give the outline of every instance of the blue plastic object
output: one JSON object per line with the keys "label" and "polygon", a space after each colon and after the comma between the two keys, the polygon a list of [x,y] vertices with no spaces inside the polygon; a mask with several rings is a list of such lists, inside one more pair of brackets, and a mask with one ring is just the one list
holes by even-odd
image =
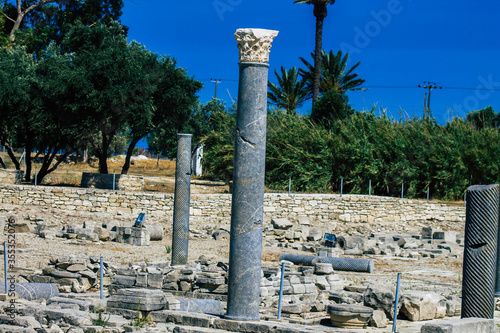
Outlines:
{"label": "blue plastic object", "polygon": [[324,240],[332,242],[335,242],[336,240],[336,236],[334,234],[326,233],[324,235]]}
{"label": "blue plastic object", "polygon": [[142,227],[144,226],[145,218],[146,220],[145,213],[140,213],[138,217],[135,222],[134,227]]}

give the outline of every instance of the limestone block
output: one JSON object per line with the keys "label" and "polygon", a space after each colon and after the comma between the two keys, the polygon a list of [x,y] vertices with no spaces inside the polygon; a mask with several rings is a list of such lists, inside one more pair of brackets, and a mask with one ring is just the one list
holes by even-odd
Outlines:
{"label": "limestone block", "polygon": [[157,274],[149,273],[148,276],[148,287],[159,289],[161,289],[163,286],[164,278],[163,274]]}
{"label": "limestone block", "polygon": [[304,284],[305,292],[307,294],[316,294],[317,291],[315,285],[313,284]]}
{"label": "limestone block", "polygon": [[323,237],[323,232],[320,228],[316,227],[311,227],[310,229],[309,227],[307,238],[308,241],[320,241]]}
{"label": "limestone block", "polygon": [[73,279],[81,277],[81,275],[77,273],[67,272],[69,271],[57,269],[53,267],[47,267],[42,270],[42,271],[44,275],[48,275],[52,276],[56,278],[69,278]]}
{"label": "limestone block", "polygon": [[168,281],[163,284],[163,288],[161,289],[170,290],[179,290],[179,287],[178,282],[172,282]]}
{"label": "limestone block", "polygon": [[454,231],[435,231],[433,234],[433,239],[438,240],[443,240],[447,242],[449,242],[456,243],[457,239],[457,236],[458,232]]}
{"label": "limestone block", "polygon": [[217,277],[198,276],[196,280],[196,284],[199,285],[209,285],[216,286],[221,285],[225,283],[225,278],[221,276]]}
{"label": "limestone block", "polygon": [[[450,295],[446,297],[446,316],[452,317],[455,316],[459,316],[461,313],[461,300],[459,297]],[[498,310],[498,306],[497,305],[496,310]]]}
{"label": "limestone block", "polygon": [[147,287],[148,285],[148,273],[144,272],[138,272],[136,278],[135,286],[140,287]]}
{"label": "limestone block", "polygon": [[83,271],[87,269],[87,265],[81,264],[72,264],[66,268],[67,271],[72,272],[76,272]]}
{"label": "limestone block", "polygon": [[110,297],[107,303],[108,308],[117,308],[135,310],[140,309],[142,311],[151,311],[164,309],[166,305],[167,300],[163,291],[159,290],[126,288],[118,290],[116,294]]}
{"label": "limestone block", "polygon": [[276,219],[272,219],[271,222],[274,228],[276,229],[283,230],[287,230],[293,227],[293,223],[288,220],[289,219],[283,218],[274,218]]}
{"label": "limestone block", "polygon": [[424,324],[421,328],[421,333],[469,333],[473,332],[478,333],[495,333],[495,319],[471,318],[462,319],[442,320]]}
{"label": "limestone block", "polygon": [[311,311],[310,310],[310,306],[308,306],[304,304],[298,303],[294,303],[296,304],[283,304],[282,307],[282,313],[296,314],[300,314]]}
{"label": "limestone block", "polygon": [[423,227],[421,233],[422,239],[432,239],[432,238],[434,231],[432,227]]}
{"label": "limestone block", "polygon": [[[388,318],[392,320],[394,314],[395,292],[395,287],[390,285],[369,285],[363,294],[364,300],[364,305],[372,308],[376,310],[383,310]],[[398,302],[398,308],[402,307],[401,306],[401,302]]]}
{"label": "limestone block", "polygon": [[291,285],[292,289],[292,293],[295,294],[304,294],[305,292],[305,285],[301,284],[293,284]]}
{"label": "limestone block", "polygon": [[94,234],[95,232],[98,236],[99,240],[103,241],[107,241],[110,240],[110,230],[105,228],[99,227],[95,227],[94,230]]}
{"label": "limestone block", "polygon": [[192,289],[192,284],[190,282],[186,281],[180,281],[179,284],[179,289],[182,291],[191,291]]}
{"label": "limestone block", "polygon": [[180,308],[180,301],[175,298],[171,293],[165,293],[166,303],[166,304],[165,308],[168,310],[179,310]]}
{"label": "limestone block", "polygon": [[411,321],[431,320],[436,318],[443,317],[446,313],[446,299],[440,295],[435,293],[420,291],[406,291],[402,297],[402,305],[401,312]]}
{"label": "limestone block", "polygon": [[136,279],[135,275],[133,276],[120,275],[116,275],[112,277],[112,283],[114,283],[119,284],[125,286],[134,286],[135,284]]}
{"label": "limestone block", "polygon": [[320,290],[326,290],[326,291],[330,290],[330,285],[325,276],[320,275],[316,277],[316,287]]}
{"label": "limestone block", "polygon": [[314,274],[319,275],[328,275],[333,273],[334,271],[332,265],[328,263],[316,263],[314,266]]}
{"label": "limestone block", "polygon": [[228,240],[230,236],[230,234],[227,230],[221,229],[219,229],[213,233],[212,236],[215,240]]}
{"label": "limestone block", "polygon": [[13,229],[14,227],[15,233],[31,233],[35,231],[33,226],[28,222],[18,222],[14,224],[10,224]]}
{"label": "limestone block", "polygon": [[384,328],[388,326],[387,325],[389,321],[384,311],[380,310],[374,310],[372,316],[369,321],[369,326],[380,328]]}
{"label": "limestone block", "polygon": [[338,304],[352,304],[363,305],[364,299],[363,293],[348,291],[340,290],[342,291],[331,291],[329,294],[329,299],[334,302]]}

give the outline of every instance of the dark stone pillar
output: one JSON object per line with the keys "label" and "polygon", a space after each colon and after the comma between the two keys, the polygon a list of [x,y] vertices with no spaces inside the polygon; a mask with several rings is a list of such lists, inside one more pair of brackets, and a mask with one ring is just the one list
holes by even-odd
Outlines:
{"label": "dark stone pillar", "polygon": [[177,134],[177,146],[176,165],[175,188],[173,222],[172,251],[172,265],[183,265],[187,263],[188,255],[189,223],[190,197],[191,156],[191,134]]}
{"label": "dark stone pillar", "polygon": [[462,318],[476,317],[493,319],[494,309],[494,298],[496,274],[498,226],[499,218],[499,185],[476,185],[468,188],[467,193],[467,199],[465,233],[462,297]]}
{"label": "dark stone pillar", "polygon": [[278,35],[276,31],[256,29],[238,29],[235,35],[240,52],[240,70],[236,127],[231,221],[228,296],[227,313],[225,318],[237,320],[259,320],[259,305],[261,272],[264,186],[267,104],[268,56],[272,40]]}

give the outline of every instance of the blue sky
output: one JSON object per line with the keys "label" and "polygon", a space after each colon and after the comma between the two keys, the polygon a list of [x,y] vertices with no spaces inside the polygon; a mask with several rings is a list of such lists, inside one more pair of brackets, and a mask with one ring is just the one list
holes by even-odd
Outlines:
{"label": "blue sky", "polygon": [[[439,123],[444,123],[453,116],[464,116],[469,111],[492,105],[496,112],[500,111],[500,26],[498,22],[500,11],[500,0],[337,0],[336,4],[328,6],[328,15],[324,21],[323,49],[348,52],[352,65],[360,61],[357,71],[366,81],[367,91],[348,93],[351,105],[357,110],[369,110],[375,104],[377,110],[397,119],[402,116],[422,116],[425,90],[416,86],[424,81],[435,82],[444,89],[431,91],[431,111]],[[315,21],[312,5],[293,4],[293,0],[126,0],[121,23],[129,27],[129,39],[140,42],[153,52],[170,55],[177,59],[179,65],[205,85],[198,97],[203,104],[213,97],[215,85],[210,79],[219,79],[218,97],[231,104],[231,98],[237,99],[238,73],[238,51],[233,35],[237,28],[262,28],[280,31],[271,48],[269,79],[276,83],[274,69],[301,67],[300,56],[309,59],[314,46]],[[311,107],[308,103],[300,112],[309,113]]]}

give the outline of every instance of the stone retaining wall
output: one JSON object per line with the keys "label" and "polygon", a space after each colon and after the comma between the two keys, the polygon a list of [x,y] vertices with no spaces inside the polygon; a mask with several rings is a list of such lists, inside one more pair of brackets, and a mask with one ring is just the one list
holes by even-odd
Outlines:
{"label": "stone retaining wall", "polygon": [[0,169],[0,183],[5,184],[21,184],[24,173],[23,171],[18,170]]}
{"label": "stone retaining wall", "polygon": [[[265,194],[264,200],[264,214],[266,219],[275,218],[293,218],[306,217],[320,221],[359,222],[378,222],[407,221],[419,222],[434,221],[465,222],[465,208],[461,207],[418,200],[402,199],[376,196],[356,195],[314,194]],[[164,193],[128,192],[107,190],[41,186],[36,187],[27,185],[10,185],[0,184],[0,203],[24,205],[34,205],[47,206],[66,210],[115,213],[119,211],[126,214],[138,214],[142,212],[153,215],[172,217],[174,194]],[[229,221],[231,206],[231,194],[199,194],[191,196],[191,217],[205,218],[212,222]]]}
{"label": "stone retaining wall", "polygon": [[113,190],[113,182],[114,180],[116,190],[129,191],[144,191],[144,179],[142,176],[138,176],[118,174],[110,174],[88,173],[82,173],[81,187],[86,188],[92,188]]}

